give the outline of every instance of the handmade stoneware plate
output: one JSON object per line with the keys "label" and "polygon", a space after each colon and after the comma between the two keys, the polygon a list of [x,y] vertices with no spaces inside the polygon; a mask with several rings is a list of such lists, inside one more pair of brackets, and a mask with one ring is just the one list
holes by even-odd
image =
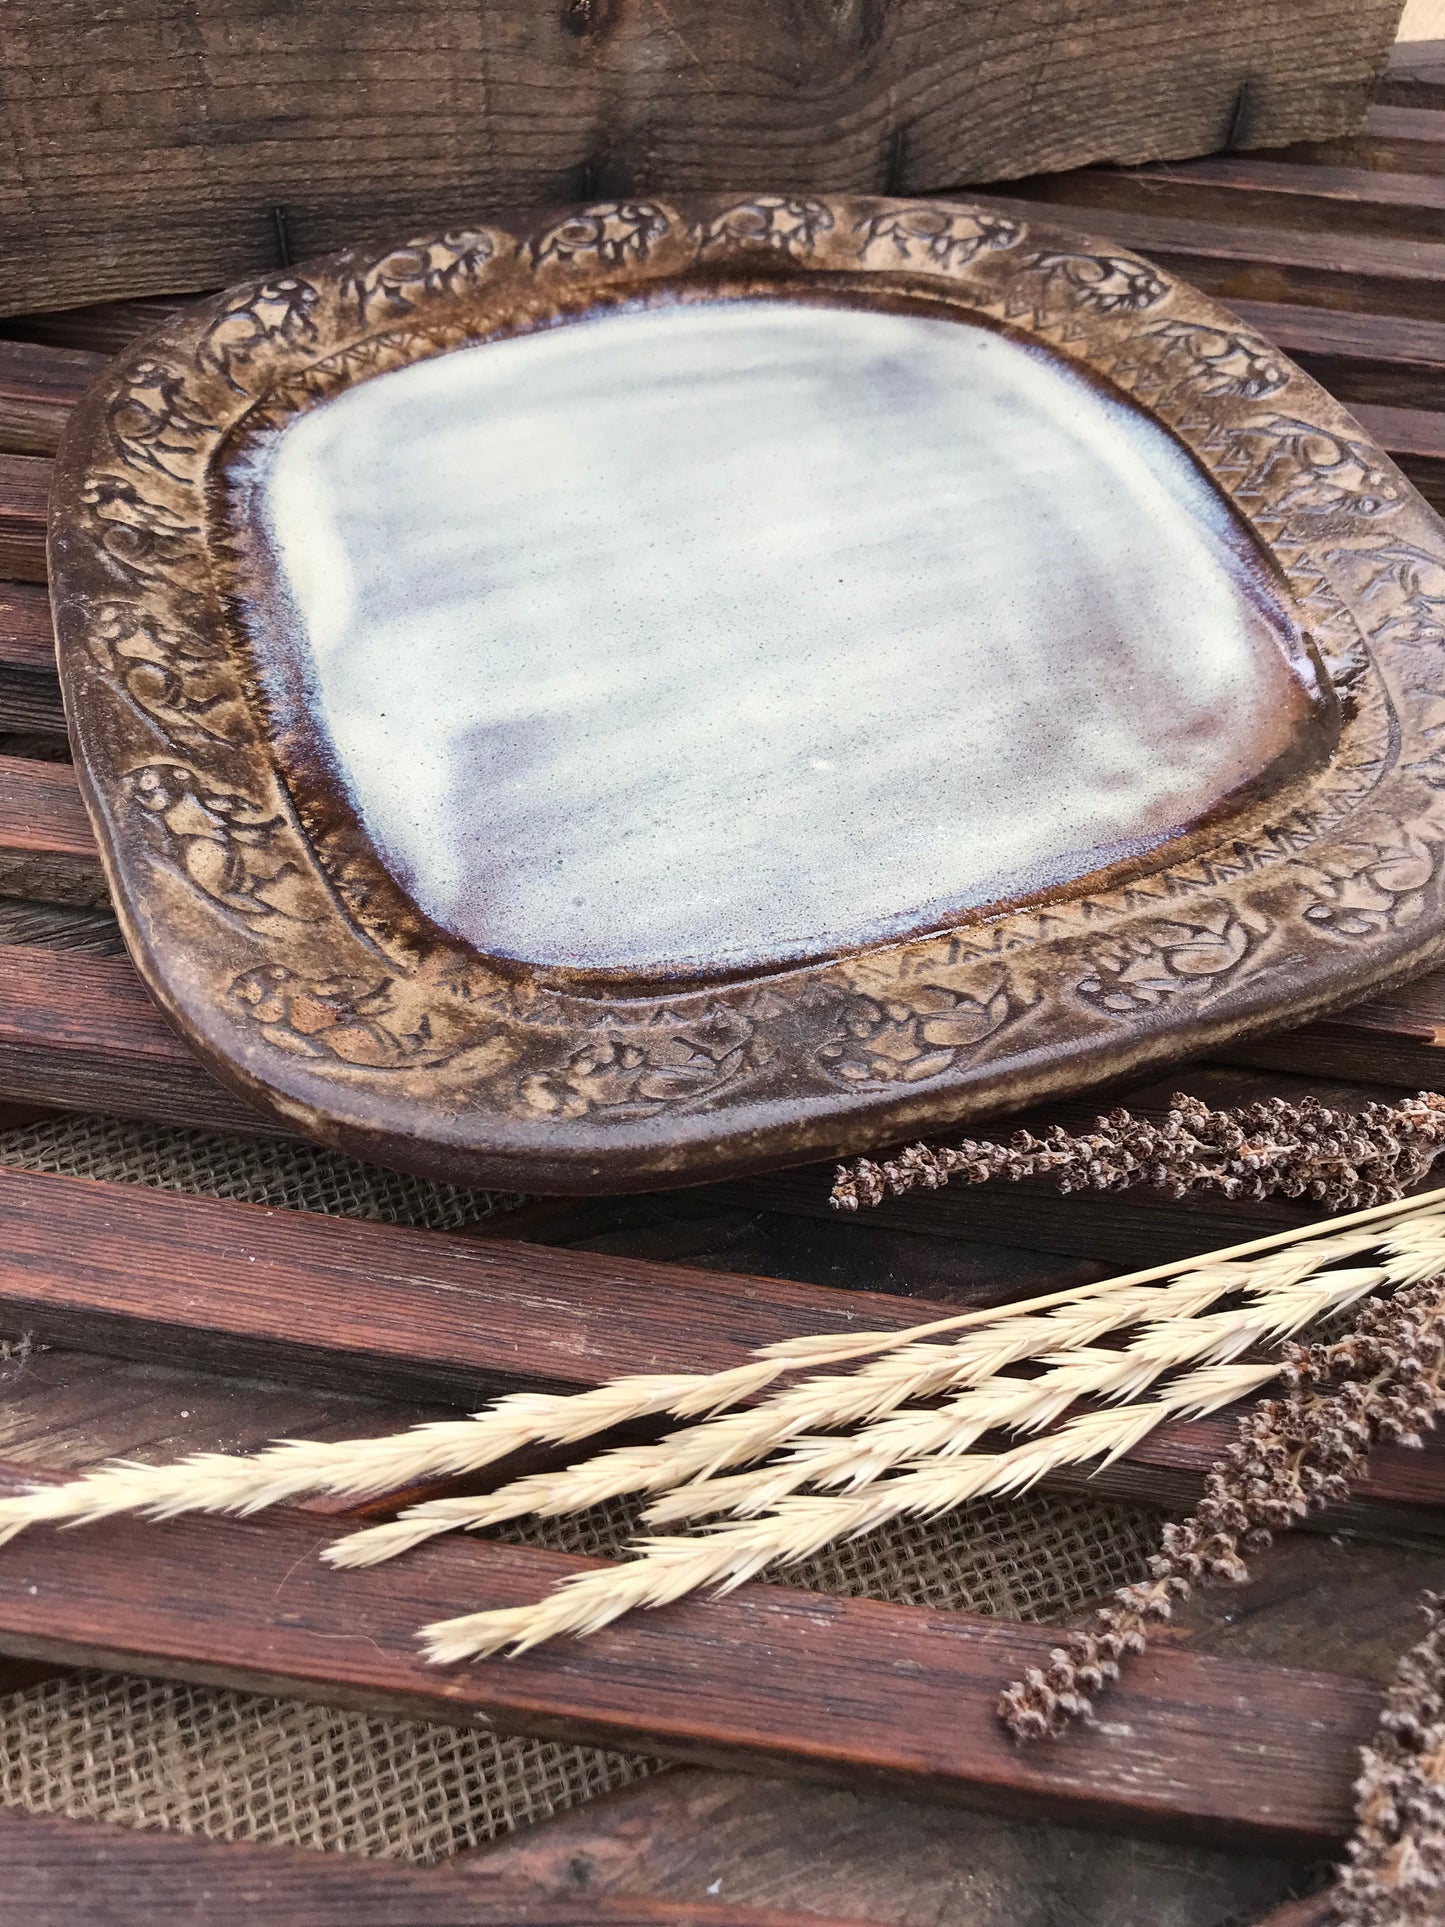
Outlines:
{"label": "handmade stoneware plate", "polygon": [[629,201],[346,254],[245,287],[189,311],[118,364],[76,415],[55,487],[51,570],[76,761],[132,955],[160,1004],[220,1076],[283,1121],[354,1151],[451,1179],[556,1190],[633,1189],[868,1147],[1301,1019],[1423,965],[1441,943],[1445,776],[1445,530],[1348,415],[1264,341],[1191,289],[1123,250],[954,203],[763,196],[745,200]]}

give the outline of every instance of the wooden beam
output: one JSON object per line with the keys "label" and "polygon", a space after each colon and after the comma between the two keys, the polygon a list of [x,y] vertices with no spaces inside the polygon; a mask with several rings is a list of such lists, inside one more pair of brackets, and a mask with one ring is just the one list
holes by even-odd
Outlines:
{"label": "wooden beam", "polygon": [[155,1832],[0,1808],[0,1922],[27,1927],[176,1927],[252,1927],[268,1922],[289,1927],[519,1927],[739,1927],[860,1927],[860,1919],[724,1904],[613,1894],[559,1895],[529,1884],[497,1878],[483,1864],[420,1866],[362,1856]]}
{"label": "wooden beam", "polygon": [[[250,1520],[189,1518],[158,1526],[121,1520],[68,1532],[30,1532],[0,1555],[0,1648],[26,1657],[105,1666],[314,1698],[696,1760],[859,1781],[1021,1814],[1254,1845],[1333,1845],[1350,1830],[1357,1749],[1378,1718],[1379,1691],[1355,1679],[1159,1649],[1134,1662],[1100,1722],[1053,1745],[1021,1747],[1006,1736],[993,1710],[1001,1686],[1047,1657],[1058,1635],[1048,1628],[749,1584],[723,1599],[695,1599],[621,1621],[589,1639],[461,1667],[433,1668],[420,1657],[415,1632],[427,1620],[534,1601],[562,1579],[605,1563],[489,1541],[437,1541],[401,1561],[340,1575],[316,1558],[327,1536],[314,1517],[276,1511]],[[35,1481],[25,1468],[9,1468],[8,1489]]]}
{"label": "wooden beam", "polygon": [[481,219],[489,208],[671,191],[730,190],[747,180],[780,189],[919,193],[1108,157],[1133,161],[1347,133],[1357,126],[1392,37],[1400,0],[1193,0],[1138,0],[1123,14],[1112,0],[985,10],[932,0],[811,8],[798,18],[764,0],[672,0],[664,7],[553,5],[538,13],[533,0],[491,0],[482,37],[471,0],[313,0],[304,13],[272,12],[238,36],[225,0],[194,0],[194,43],[178,35],[163,0],[122,0],[99,15],[64,0],[11,0],[6,19],[7,169],[0,186],[7,255],[0,307],[9,312],[226,283],[371,236],[381,242]]}

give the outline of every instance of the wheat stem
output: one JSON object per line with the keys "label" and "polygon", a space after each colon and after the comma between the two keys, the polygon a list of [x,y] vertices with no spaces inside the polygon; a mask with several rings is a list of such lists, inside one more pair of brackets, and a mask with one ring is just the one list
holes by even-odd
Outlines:
{"label": "wheat stem", "polygon": [[[751,1410],[726,1414],[648,1445],[620,1447],[557,1471],[531,1474],[482,1497],[431,1499],[406,1509],[396,1519],[337,1540],[322,1556],[341,1568],[379,1564],[450,1530],[482,1530],[523,1515],[558,1516],[629,1494],[662,1492],[687,1485],[715,1497],[723,1487],[713,1476],[724,1467],[758,1461],[798,1434],[878,1419],[912,1400],[991,1380],[1009,1365],[1087,1346],[1105,1332],[1142,1321],[1188,1321],[1223,1294],[1245,1288],[1270,1295],[1297,1288],[1309,1273],[1357,1250],[1359,1239],[1319,1238],[1312,1245],[1268,1256],[1254,1266],[1207,1264],[1163,1286],[1132,1286],[1110,1296],[1027,1317],[1020,1309],[951,1343],[910,1345],[873,1360],[852,1374],[811,1378],[775,1394]],[[1309,1299],[1283,1323],[1240,1317],[1228,1329],[1245,1331],[1239,1350],[1267,1331],[1291,1330],[1319,1313]],[[1338,1272],[1324,1288],[1321,1304],[1336,1302],[1345,1275]],[[693,1516],[664,1497],[656,1518]],[[1141,1386],[1169,1367],[1163,1357],[1144,1378],[1134,1372]],[[1186,1335],[1174,1363],[1197,1356]],[[1386,1282],[1387,1272],[1378,1268],[1367,1274],[1371,1283]],[[1214,1340],[1201,1326],[1199,1347]],[[1445,1257],[1445,1224],[1442,1220],[1441,1255]],[[1373,1246],[1379,1234],[1360,1234]],[[703,1503],[701,1512],[726,1508]]]}
{"label": "wheat stem", "polygon": [[[970,1328],[995,1371],[1010,1357],[1027,1357],[1038,1336],[1032,1322],[1057,1311],[1061,1322],[1043,1349],[1058,1349],[1109,1328],[1133,1289],[1186,1274],[1205,1292],[1213,1275],[1242,1287],[1260,1267],[1241,1262],[1256,1257],[1274,1275],[1302,1275],[1390,1240],[1440,1234],[1445,1214],[1423,1209],[1445,1199],[1444,1189],[1331,1221],[1326,1232],[1313,1225],[1231,1247],[1183,1267],[1177,1262],[995,1308],[956,1314],[899,1332],[868,1332],[794,1339],[765,1346],[746,1364],[713,1374],[637,1375],[577,1394],[516,1393],[469,1418],[424,1425],[398,1435],[338,1441],[280,1441],[253,1455],[197,1454],[163,1467],[115,1461],[69,1482],[0,1500],[0,1546],[31,1523],[79,1524],[131,1511],[161,1520],[194,1510],[249,1513],[314,1492],[361,1499],[434,1479],[471,1474],[529,1445],[575,1443],[639,1418],[663,1415],[687,1420],[757,1399],[780,1377],[799,1368],[876,1354],[869,1372],[803,1382],[798,1403],[757,1421],[743,1412],[733,1445],[721,1438],[687,1477],[705,1476],[709,1469],[763,1455],[792,1433],[883,1413],[912,1397],[953,1384],[938,1348],[918,1341]],[[847,1406],[828,1406],[829,1384]]]}
{"label": "wheat stem", "polygon": [[1001,1453],[927,1460],[855,1494],[790,1496],[765,1517],[731,1522],[699,1537],[652,1537],[638,1541],[639,1558],[574,1575],[535,1605],[473,1613],[422,1628],[429,1658],[441,1664],[508,1650],[516,1654],[565,1633],[584,1637],[632,1609],[665,1605],[709,1585],[724,1593],[772,1565],[804,1559],[838,1538],[856,1536],[904,1515],[932,1517],[978,1496],[1025,1490],[1054,1469],[1098,1457],[1108,1464],[1128,1451],[1165,1419],[1184,1413],[1201,1414],[1232,1402],[1275,1376],[1277,1366],[1211,1366],[1186,1376],[1150,1403],[1085,1413],[1051,1434]]}

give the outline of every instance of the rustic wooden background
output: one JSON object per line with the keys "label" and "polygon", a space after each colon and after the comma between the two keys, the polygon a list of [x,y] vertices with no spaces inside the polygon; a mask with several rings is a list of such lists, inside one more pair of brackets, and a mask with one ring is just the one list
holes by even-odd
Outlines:
{"label": "rustic wooden background", "polygon": [[1402,0],[1070,0],[788,0],[371,0],[308,0],[304,6],[242,0],[7,0],[0,74],[0,233],[6,235],[0,313],[212,286],[353,241],[475,220],[489,209],[664,191],[758,188],[928,192],[1095,160],[1136,161],[1342,134],[1353,129],[1394,35]]}

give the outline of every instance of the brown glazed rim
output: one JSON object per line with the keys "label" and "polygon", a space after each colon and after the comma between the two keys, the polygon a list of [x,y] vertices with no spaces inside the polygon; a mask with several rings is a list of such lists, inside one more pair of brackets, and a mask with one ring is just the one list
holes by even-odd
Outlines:
{"label": "brown glazed rim", "polygon": [[[1441,948],[1445,693],[1445,528],[1348,414],[1268,343],[1191,288],[1122,248],[954,202],[760,195],[616,202],[342,254],[252,283],[187,311],[115,363],[77,411],[61,453],[52,508],[51,565],[61,669],[80,779],[132,957],[165,1012],[221,1078],[282,1122],[364,1156],[454,1181],[582,1192],[652,1188],[862,1148],[1074,1089],[1322,1011],[1421,967]],[[358,380],[444,351],[625,301],[767,291],[949,312],[1047,345],[1172,431],[1231,502],[1275,568],[1341,706],[1341,736],[1330,758],[1146,858],[1036,901],[774,972],[663,985],[536,969],[482,955],[427,923],[384,871],[320,753],[301,703],[262,685],[237,613],[236,572],[254,584],[242,480],[247,440]]]}

